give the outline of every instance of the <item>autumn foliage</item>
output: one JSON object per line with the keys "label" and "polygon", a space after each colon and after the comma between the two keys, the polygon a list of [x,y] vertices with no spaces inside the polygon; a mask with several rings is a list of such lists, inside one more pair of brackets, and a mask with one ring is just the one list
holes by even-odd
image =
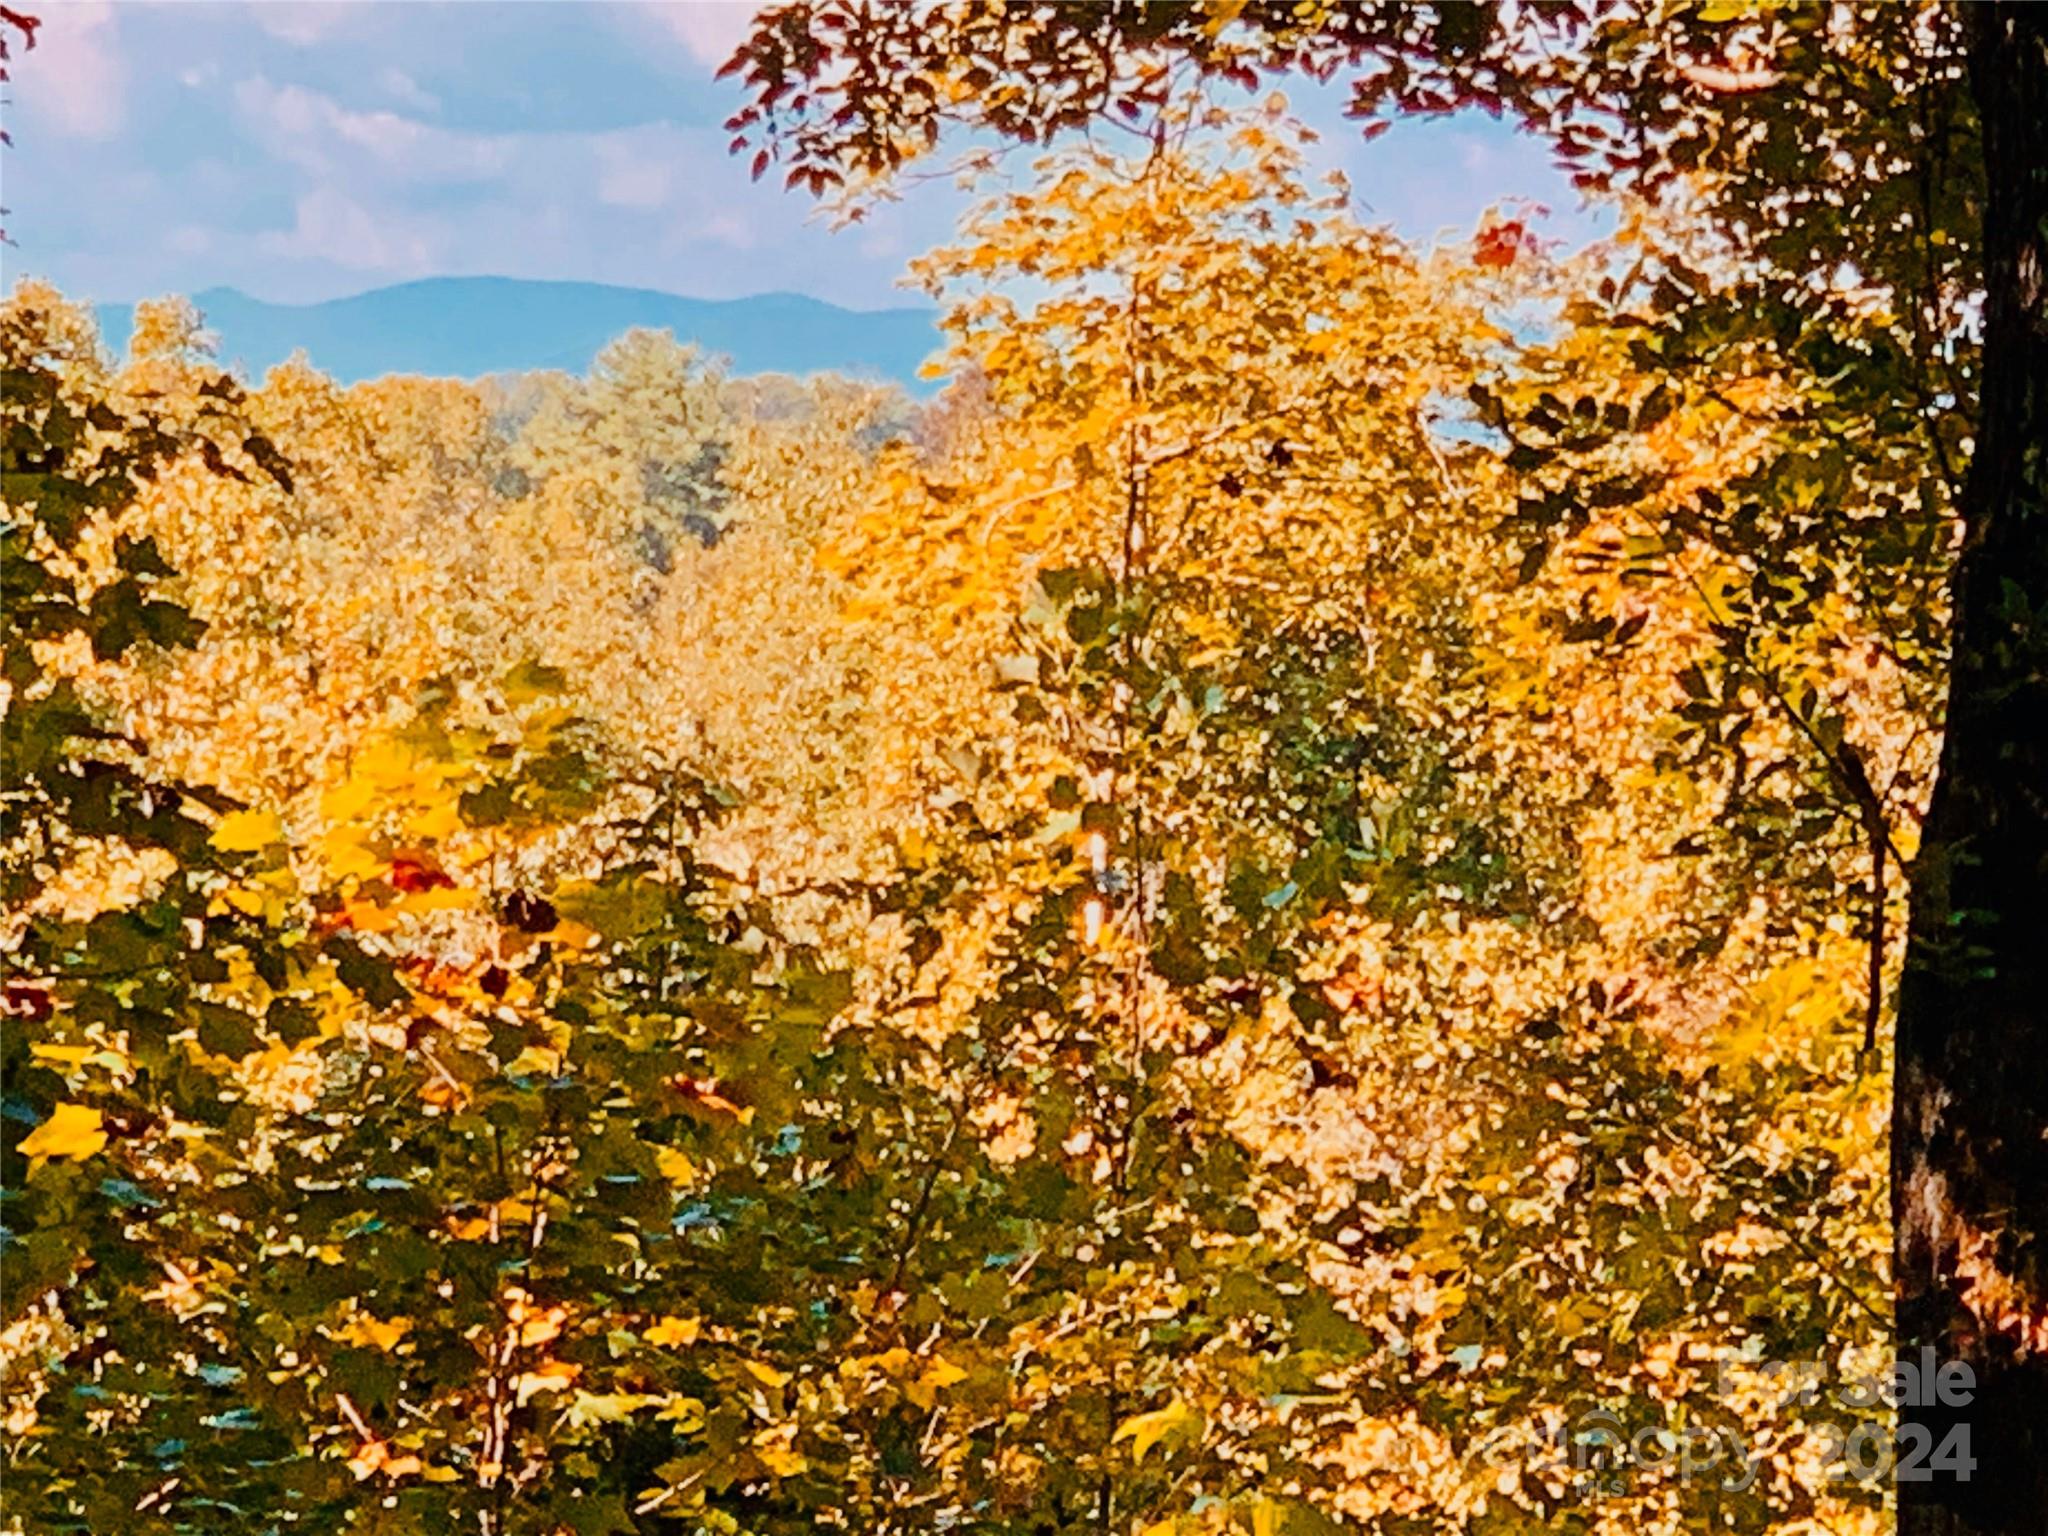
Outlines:
{"label": "autumn foliage", "polygon": [[[1857,1421],[1839,1402],[1776,1393],[1758,1362],[1813,1359],[1853,1376],[1888,1359],[1882,989],[1899,957],[1900,889],[1930,768],[1948,493],[1920,461],[1877,473],[1830,448],[1830,410],[1857,378],[1765,333],[1671,360],[1654,290],[1726,280],[1681,228],[1633,208],[1612,243],[1560,259],[1515,215],[1426,253],[1358,220],[1343,185],[1310,186],[1284,100],[1226,113],[1193,95],[1159,102],[1159,132],[1067,147],[1017,171],[917,273],[945,309],[947,387],[929,404],[841,380],[740,379],[664,335],[620,337],[586,376],[337,385],[301,361],[251,382],[218,367],[189,305],[148,305],[117,363],[77,307],[31,284],[5,302],[6,674],[6,1515],[26,1531],[637,1532],[1877,1532],[1884,1494],[1828,1456]],[[1706,1427],[1749,1449],[1752,1476],[1649,1460],[1594,1486],[1572,1435],[1596,1409],[1656,1438]],[[1777,536],[1820,503],[1874,511],[1831,542]],[[1842,357],[1884,321],[1847,308]]]}

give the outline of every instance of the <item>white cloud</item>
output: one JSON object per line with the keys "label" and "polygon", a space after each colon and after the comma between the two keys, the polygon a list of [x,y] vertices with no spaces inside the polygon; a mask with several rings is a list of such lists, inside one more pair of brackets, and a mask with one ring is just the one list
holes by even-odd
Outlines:
{"label": "white cloud", "polygon": [[127,71],[119,44],[114,6],[106,0],[78,0],[45,11],[33,53],[27,54],[14,72],[13,93],[23,106],[58,131],[86,139],[109,140],[118,135],[125,121]]}
{"label": "white cloud", "polygon": [[597,199],[607,206],[650,211],[667,205],[673,193],[672,165],[667,157],[647,152],[645,148],[633,142],[633,135],[617,134],[601,136],[594,146],[599,170],[596,186]]}
{"label": "white cloud", "polygon": [[250,0],[247,9],[260,29],[273,37],[302,48],[320,42],[349,21],[358,6],[354,0]]}
{"label": "white cloud", "polygon": [[749,221],[741,215],[730,212],[721,212],[712,216],[706,227],[706,231],[713,241],[740,250],[751,249],[756,243],[753,228]]}
{"label": "white cloud", "polygon": [[394,66],[381,71],[378,82],[386,94],[403,104],[423,113],[436,113],[440,107],[439,98],[424,89],[405,71]]}
{"label": "white cloud", "polygon": [[906,254],[901,236],[898,231],[870,225],[858,243],[858,249],[863,256],[878,260],[902,258]]}
{"label": "white cloud", "polygon": [[1484,173],[1494,170],[1499,158],[1490,144],[1476,136],[1464,136],[1459,155],[1460,164],[1465,171],[1472,173]]}
{"label": "white cloud", "polygon": [[379,175],[414,181],[450,183],[492,181],[505,177],[514,166],[516,136],[466,133],[446,129],[387,111],[354,111],[326,96],[296,85],[276,86],[260,75],[237,83],[234,99],[246,122],[278,157],[317,173],[332,174],[359,152],[374,161]]}
{"label": "white cloud", "polygon": [[748,0],[670,0],[651,9],[666,29],[674,35],[697,61],[715,69],[724,64],[748,34],[756,7]]}
{"label": "white cloud", "polygon": [[[808,199],[752,182],[712,122],[728,104],[708,75],[749,23],[748,6],[607,6],[608,24],[563,6],[507,5],[472,24],[426,5],[222,5],[200,24],[189,6],[27,0],[48,22],[14,82],[23,150],[5,165],[21,260],[96,298],[228,284],[278,299],[310,299],[441,271],[589,279],[718,296],[791,288],[858,305],[891,302],[895,260],[861,249],[861,235],[887,223],[904,251],[932,243],[946,223],[919,203],[880,209],[862,232],[825,236]],[[564,55],[559,79],[515,78],[561,28],[596,33]],[[448,35],[467,26],[471,69],[446,65]],[[634,87],[613,99],[610,83],[630,76]],[[525,100],[540,121],[511,117]],[[159,230],[160,240],[137,242],[136,229]]]}
{"label": "white cloud", "polygon": [[334,188],[320,188],[297,200],[294,227],[288,231],[269,231],[259,236],[258,245],[266,254],[282,258],[320,261],[351,268],[400,276],[420,275],[435,269],[437,243],[424,226],[387,209],[376,214]]}

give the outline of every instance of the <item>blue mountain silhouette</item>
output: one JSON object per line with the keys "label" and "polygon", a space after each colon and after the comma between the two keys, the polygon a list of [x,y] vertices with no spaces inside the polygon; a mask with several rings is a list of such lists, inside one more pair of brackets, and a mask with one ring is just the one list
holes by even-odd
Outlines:
{"label": "blue mountain silhouette", "polygon": [[[922,388],[916,370],[939,344],[933,311],[915,308],[856,311],[790,292],[729,300],[710,300],[601,284],[484,277],[444,277],[415,281],[314,304],[272,304],[230,288],[213,288],[192,296],[220,341],[221,361],[240,365],[254,378],[303,347],[314,365],[344,384],[395,373],[471,378],[493,373],[551,369],[581,373],[605,343],[632,327],[664,328],[729,360],[737,374],[832,372]],[[98,305],[101,333],[118,353],[131,329],[132,305]]]}

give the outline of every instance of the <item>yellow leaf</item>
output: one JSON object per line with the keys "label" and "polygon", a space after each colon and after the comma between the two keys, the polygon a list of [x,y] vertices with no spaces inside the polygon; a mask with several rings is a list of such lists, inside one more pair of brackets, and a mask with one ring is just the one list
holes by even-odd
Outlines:
{"label": "yellow leaf", "polygon": [[905,1397],[922,1410],[930,1410],[935,1404],[938,1391],[967,1378],[968,1373],[940,1357],[931,1362],[916,1379],[904,1386]]}
{"label": "yellow leaf", "polygon": [[694,1318],[685,1319],[673,1316],[665,1316],[647,1330],[643,1337],[647,1343],[660,1347],[683,1347],[695,1343],[701,1331],[701,1320]]}
{"label": "yellow leaf", "polygon": [[666,1401],[663,1397],[634,1393],[599,1394],[578,1390],[564,1412],[565,1420],[571,1427],[585,1427],[598,1423],[626,1423],[637,1411]]}
{"label": "yellow leaf", "polygon": [[566,948],[591,948],[598,943],[600,936],[591,928],[569,919],[562,919],[547,936],[557,945]]}
{"label": "yellow leaf", "polygon": [[289,913],[289,901],[297,892],[296,883],[290,869],[278,868],[256,876],[243,885],[223,891],[217,901],[227,907],[253,917],[257,917],[274,926],[282,923]]}
{"label": "yellow leaf", "polygon": [[764,1431],[752,1447],[754,1456],[765,1470],[775,1477],[790,1477],[802,1473],[808,1466],[807,1459],[788,1444],[793,1434],[793,1425]]}
{"label": "yellow leaf", "polygon": [[1184,1400],[1177,1397],[1161,1409],[1133,1416],[1124,1421],[1113,1434],[1113,1443],[1132,1441],[1134,1460],[1142,1460],[1149,1449],[1170,1434],[1198,1420],[1199,1414]]}
{"label": "yellow leaf", "polygon": [[390,1455],[383,1441],[371,1440],[363,1443],[347,1463],[357,1480],[361,1481],[371,1476],[388,1461]]}
{"label": "yellow leaf", "polygon": [[388,861],[369,848],[356,830],[349,828],[335,828],[322,839],[322,850],[331,873],[338,880],[353,877],[360,880],[376,878],[388,868]]}
{"label": "yellow leaf", "polygon": [[461,831],[463,824],[457,800],[449,798],[408,819],[405,824],[407,832],[414,837],[429,842],[443,841]]}
{"label": "yellow leaf", "polygon": [[915,1358],[909,1349],[899,1346],[872,1357],[872,1364],[892,1377],[900,1377],[907,1373]]}
{"label": "yellow leaf", "polygon": [[401,897],[395,905],[397,911],[410,914],[420,914],[445,910],[456,910],[472,905],[473,893],[458,887],[438,886],[432,889],[408,893]]}
{"label": "yellow leaf", "polygon": [[516,1077],[537,1075],[553,1077],[561,1066],[562,1058],[561,1053],[546,1046],[529,1044],[505,1069],[507,1075]]}
{"label": "yellow leaf", "polygon": [[322,813],[331,823],[346,823],[352,821],[370,806],[377,793],[376,786],[366,778],[354,778],[323,793],[320,804]]}
{"label": "yellow leaf", "polygon": [[43,1043],[31,1044],[31,1054],[38,1059],[53,1064],[66,1073],[75,1072],[89,1065],[120,1071],[128,1067],[127,1059],[117,1052],[95,1044],[62,1045]]}
{"label": "yellow leaf", "polygon": [[566,1316],[566,1308],[554,1307],[542,1312],[521,1317],[519,1321],[518,1344],[524,1348],[536,1348],[551,1342],[561,1334]]}
{"label": "yellow leaf", "polygon": [[369,1314],[357,1313],[341,1328],[334,1330],[333,1337],[338,1341],[356,1344],[386,1352],[392,1351],[412,1327],[410,1319],[401,1317],[383,1321]]}
{"label": "yellow leaf", "polygon": [[398,924],[399,914],[395,909],[381,906],[375,902],[362,899],[351,899],[343,902],[343,913],[348,927],[360,932],[371,933],[387,932]]}
{"label": "yellow leaf", "polygon": [[19,1143],[19,1151],[37,1164],[49,1158],[82,1160],[98,1153],[107,1143],[101,1112],[88,1106],[74,1103],[60,1103],[53,1110],[51,1116]]}
{"label": "yellow leaf", "polygon": [[385,1477],[395,1480],[404,1476],[420,1474],[425,1469],[421,1459],[414,1455],[392,1456],[387,1442],[372,1440],[364,1443],[347,1464],[359,1482],[380,1471]]}
{"label": "yellow leaf", "polygon": [[423,771],[413,751],[401,742],[386,738],[359,754],[355,766],[358,777],[347,788],[352,791],[355,784],[363,784],[362,803],[367,804],[376,788],[411,790]]}
{"label": "yellow leaf", "polygon": [[693,1434],[701,1430],[706,1422],[704,1404],[698,1399],[675,1394],[666,1399],[666,1404],[656,1416],[658,1421],[672,1422],[678,1425],[678,1434]]}
{"label": "yellow leaf", "polygon": [[513,1380],[517,1404],[523,1408],[535,1395],[566,1390],[580,1373],[580,1367],[569,1363],[556,1361],[549,1362],[534,1371],[523,1373]]}
{"label": "yellow leaf", "polygon": [[1463,1220],[1457,1212],[1433,1208],[1425,1213],[1420,1223],[1417,1238],[1408,1251],[1416,1272],[1427,1275],[1447,1274],[1462,1268],[1465,1262],[1462,1241],[1465,1229]]}
{"label": "yellow leaf", "polygon": [[789,1379],[788,1375],[762,1362],[749,1361],[744,1363],[746,1370],[765,1386],[773,1388],[778,1388],[786,1384]]}
{"label": "yellow leaf", "polygon": [[248,810],[230,813],[222,818],[209,840],[212,846],[225,852],[254,852],[284,841],[281,820],[276,813]]}
{"label": "yellow leaf", "polygon": [[228,907],[247,916],[261,916],[264,908],[264,898],[260,893],[234,888],[222,892],[222,899]]}
{"label": "yellow leaf", "polygon": [[655,1155],[658,1168],[663,1177],[678,1187],[686,1187],[696,1180],[696,1167],[687,1155],[673,1148],[663,1147],[657,1149]]}
{"label": "yellow leaf", "polygon": [[452,1112],[467,1104],[470,1095],[461,1083],[448,1077],[436,1076],[423,1085],[419,1090],[420,1103],[438,1112]]}

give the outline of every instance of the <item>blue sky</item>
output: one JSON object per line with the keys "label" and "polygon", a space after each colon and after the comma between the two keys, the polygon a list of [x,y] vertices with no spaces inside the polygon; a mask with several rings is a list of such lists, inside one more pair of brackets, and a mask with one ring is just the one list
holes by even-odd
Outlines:
{"label": "blue sky", "polygon": [[[748,4],[354,0],[170,3],[45,0],[38,48],[18,58],[6,122],[16,141],[3,164],[13,250],[0,255],[8,274],[48,276],[74,296],[107,302],[228,284],[272,301],[308,302],[432,274],[493,274],[620,283],[712,298],[788,289],[860,308],[916,301],[897,285],[907,258],[943,238],[962,200],[948,183],[925,184],[851,228],[833,231],[803,196],[750,180],[719,127],[737,96],[712,75],[746,26]],[[1339,93],[1288,82],[1289,96],[1325,133],[1320,154],[1349,173],[1360,205],[1416,240],[1472,224],[1492,202],[1526,196],[1550,206],[1552,235],[1583,237],[1590,224],[1540,146],[1485,118],[1401,126],[1369,145],[1338,117]]]}

